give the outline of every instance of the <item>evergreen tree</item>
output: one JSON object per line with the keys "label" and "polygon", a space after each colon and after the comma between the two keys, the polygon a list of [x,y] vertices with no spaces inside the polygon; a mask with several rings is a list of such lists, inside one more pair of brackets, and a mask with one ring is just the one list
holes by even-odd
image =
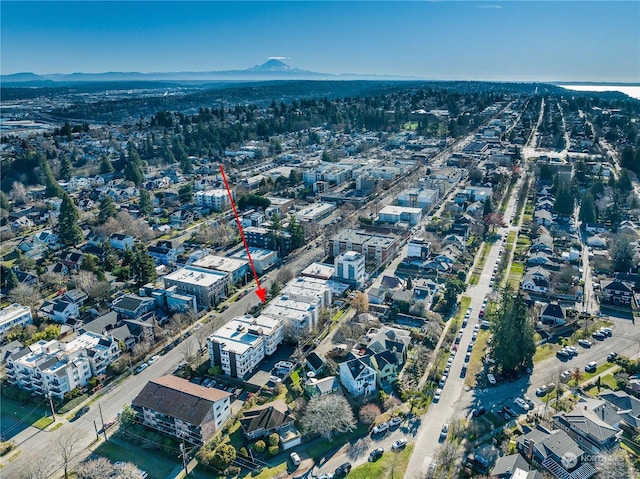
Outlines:
{"label": "evergreen tree", "polygon": [[65,181],[69,181],[72,175],[73,168],[70,159],[65,155],[61,160],[59,176],[61,180]]}
{"label": "evergreen tree", "polygon": [[123,173],[126,180],[131,181],[137,186],[141,185],[144,179],[143,166],[142,161],[136,149],[130,146],[129,151],[129,155],[126,159]]}
{"label": "evergreen tree", "polygon": [[594,198],[591,192],[586,192],[582,199],[579,215],[579,219],[584,223],[596,223],[596,208]]}
{"label": "evergreen tree", "polygon": [[102,199],[99,205],[98,222],[103,225],[109,218],[115,218],[117,214],[117,208],[116,204],[113,200],[109,195],[105,195]]}
{"label": "evergreen tree", "polygon": [[290,215],[289,223],[287,229],[291,236],[292,246],[293,249],[297,249],[304,245],[305,241],[304,230],[302,226],[293,215]]}
{"label": "evergreen tree", "polygon": [[408,277],[407,279],[406,286],[406,290],[411,290],[413,289],[413,285],[411,277]]}
{"label": "evergreen tree", "polygon": [[148,253],[147,248],[142,244],[137,244],[134,249],[135,258],[132,267],[133,274],[137,279],[137,283],[140,285],[155,281],[157,277],[157,273],[155,264],[152,258]]}
{"label": "evergreen tree", "polygon": [[118,266],[118,258],[116,253],[114,249],[108,240],[102,242],[104,270],[111,271]]}
{"label": "evergreen tree", "polygon": [[191,184],[187,183],[180,187],[178,191],[179,201],[183,204],[185,204],[191,202],[193,198],[193,189]]}
{"label": "evergreen tree", "polygon": [[141,189],[140,192],[139,209],[142,214],[148,216],[153,211],[153,207],[149,191],[145,189]]}
{"label": "evergreen tree", "polygon": [[20,284],[18,279],[14,271],[10,268],[6,268],[6,270],[3,266],[3,270],[7,271],[6,278],[6,287],[9,291],[13,289],[19,285]]}
{"label": "evergreen tree", "polygon": [[557,188],[555,193],[555,197],[556,196],[553,209],[555,213],[561,216],[569,216],[573,213],[574,201],[573,195],[571,191],[569,186],[564,182],[557,182]]}
{"label": "evergreen tree", "polygon": [[497,305],[488,315],[494,324],[494,333],[490,343],[497,367],[503,371],[512,371],[521,366],[527,366],[531,364],[536,348],[534,340],[534,330],[533,323],[529,316],[529,310],[523,295],[519,292],[514,295],[513,291],[508,287],[502,291]]}
{"label": "evergreen tree", "polygon": [[100,165],[100,174],[109,174],[113,172],[114,168],[111,162],[108,157],[107,158],[106,156],[102,158]]}
{"label": "evergreen tree", "polygon": [[491,200],[490,198],[487,198],[484,203],[483,212],[483,217],[485,217],[490,214],[493,213],[493,209],[492,205]]}
{"label": "evergreen tree", "polygon": [[78,224],[79,214],[74,202],[68,194],[63,193],[62,198],[62,203],[60,209],[59,220],[59,236],[63,244],[68,245],[75,245],[82,241],[83,237],[82,230]]}

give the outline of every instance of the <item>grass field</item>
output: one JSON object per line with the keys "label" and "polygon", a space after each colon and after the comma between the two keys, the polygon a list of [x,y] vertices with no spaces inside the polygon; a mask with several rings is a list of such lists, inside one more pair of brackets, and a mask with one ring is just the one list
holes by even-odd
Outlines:
{"label": "grass field", "polygon": [[94,452],[98,455],[105,457],[113,462],[120,461],[133,463],[141,469],[148,473],[150,479],[163,479],[168,476],[179,462],[176,460],[167,459],[172,456],[157,451],[141,448],[133,444],[126,443],[126,447],[116,444],[112,441],[101,444]]}
{"label": "grass field", "polygon": [[30,403],[23,406],[17,401],[3,396],[0,402],[0,414],[14,420],[20,420],[39,429],[43,429],[50,425],[53,421],[51,417],[51,413],[45,399],[38,406]]}
{"label": "grass field", "polygon": [[544,345],[537,347],[535,353],[533,357],[533,362],[535,363],[541,361],[550,357],[554,355],[559,348],[560,347],[555,347],[551,344],[544,344]]}
{"label": "grass field", "polygon": [[314,442],[305,449],[311,458],[317,459],[321,457],[329,451],[340,446],[353,439],[366,435],[368,431],[367,426],[359,425],[355,430],[349,433],[340,435],[333,438],[333,441],[329,442],[328,440],[324,439]]}
{"label": "grass field", "polygon": [[465,385],[471,387],[475,387],[476,383],[476,375],[482,368],[482,360],[487,343],[490,337],[490,330],[480,329],[477,339],[472,352],[465,379]]}
{"label": "grass field", "polygon": [[514,290],[518,290],[520,286],[522,279],[524,271],[524,264],[517,262],[513,262],[510,269],[508,279],[508,283]]}
{"label": "grass field", "polygon": [[410,444],[403,450],[399,452],[386,451],[381,458],[374,462],[367,463],[352,469],[348,475],[349,479],[385,479],[402,478],[408,465],[411,454],[414,446]]}
{"label": "grass field", "polygon": [[608,369],[616,365],[612,364],[614,363],[605,362],[605,363],[598,366],[597,365],[596,371],[591,373],[583,372],[583,382],[588,380]]}
{"label": "grass field", "polygon": [[280,464],[271,468],[266,468],[259,474],[254,476],[251,472],[245,475],[240,477],[244,479],[269,479],[277,477],[281,477],[281,475],[287,471],[287,462]]}

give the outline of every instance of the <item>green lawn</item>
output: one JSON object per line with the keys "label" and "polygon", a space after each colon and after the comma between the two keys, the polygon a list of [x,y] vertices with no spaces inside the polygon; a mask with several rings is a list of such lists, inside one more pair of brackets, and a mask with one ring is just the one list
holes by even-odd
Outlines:
{"label": "green lawn", "polygon": [[508,282],[515,290],[519,289],[520,283],[522,279],[524,270],[524,264],[517,262],[512,262],[508,278]]}
{"label": "green lawn", "polygon": [[28,403],[23,407],[18,401],[2,396],[0,403],[0,412],[2,416],[6,416],[14,418],[20,418],[25,422],[38,428],[43,429],[52,423],[51,413],[49,408],[44,401],[40,406],[36,406],[32,403]]}
{"label": "green lawn", "polygon": [[126,443],[126,447],[116,444],[112,441],[101,444],[94,452],[98,455],[102,456],[114,462],[118,461],[131,462],[148,473],[150,479],[163,479],[167,477],[175,466],[179,464],[178,459],[168,459],[173,456],[158,451],[142,448],[130,443]]}
{"label": "green lawn", "polygon": [[612,363],[607,362],[597,367],[595,372],[590,373],[584,372],[583,375],[583,381],[586,381],[590,379],[608,369],[614,366],[616,366]]}
{"label": "green lawn", "polygon": [[411,454],[413,450],[413,445],[408,445],[405,449],[397,453],[393,451],[386,451],[381,458],[374,462],[369,462],[351,470],[347,477],[350,479],[373,479],[402,478],[408,465]]}
{"label": "green lawn", "polygon": [[471,387],[475,387],[476,383],[476,374],[482,369],[482,361],[487,343],[490,337],[490,331],[485,329],[480,329],[478,335],[475,345],[473,349],[465,378],[465,385]]}
{"label": "green lawn", "polygon": [[537,347],[535,353],[533,357],[533,362],[535,363],[541,361],[550,357],[554,355],[559,348],[560,347],[555,347],[551,344],[544,344],[544,345]]}
{"label": "green lawn", "polygon": [[461,298],[460,302],[460,306],[456,314],[456,319],[460,320],[461,321],[465,315],[466,311],[469,306],[471,301],[471,297],[464,295]]}
{"label": "green lawn", "polygon": [[239,476],[243,479],[270,479],[276,477],[281,477],[281,474],[287,472],[287,462],[278,465],[271,468],[264,468],[260,474],[254,476],[251,472],[243,476]]}
{"label": "green lawn", "polygon": [[318,459],[331,450],[339,447],[349,441],[366,435],[368,432],[368,427],[360,424],[354,431],[334,437],[330,443],[327,439],[322,439],[314,442],[306,448],[306,451],[311,458]]}
{"label": "green lawn", "polygon": [[508,234],[506,242],[508,246],[508,244],[513,244],[516,238],[516,232],[514,231],[512,231]]}
{"label": "green lawn", "polygon": [[608,374],[601,377],[601,385],[602,387],[606,387],[614,391],[619,390],[617,382],[612,374]]}

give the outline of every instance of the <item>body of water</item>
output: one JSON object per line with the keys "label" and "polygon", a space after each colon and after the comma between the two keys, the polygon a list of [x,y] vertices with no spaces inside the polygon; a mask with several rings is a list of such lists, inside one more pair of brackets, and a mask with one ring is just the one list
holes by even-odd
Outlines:
{"label": "body of water", "polygon": [[640,99],[640,86],[631,86],[609,85],[557,85],[563,88],[570,90],[581,91],[592,91],[597,92],[612,91],[616,91],[621,92],[631,97],[636,99]]}

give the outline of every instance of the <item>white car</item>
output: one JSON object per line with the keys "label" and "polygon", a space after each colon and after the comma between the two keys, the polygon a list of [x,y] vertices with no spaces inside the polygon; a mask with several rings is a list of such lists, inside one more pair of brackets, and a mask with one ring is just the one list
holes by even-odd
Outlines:
{"label": "white car", "polygon": [[299,466],[301,462],[301,460],[297,452],[292,452],[290,455],[291,460],[294,466]]}
{"label": "white car", "polygon": [[441,396],[442,390],[443,389],[440,388],[436,389],[433,400],[435,402],[439,402]]}
{"label": "white car", "polygon": [[530,407],[529,406],[525,400],[519,397],[514,400],[514,403],[526,411],[529,411]]}
{"label": "white car", "polygon": [[293,363],[286,361],[280,361],[276,363],[274,367],[277,369],[284,369],[288,370],[293,369],[294,366]]}
{"label": "white car", "polygon": [[158,360],[159,359],[159,355],[153,355],[148,361],[149,364],[151,364]]}
{"label": "white car", "polygon": [[397,440],[392,444],[391,448],[395,450],[403,448],[407,445],[407,440],[406,438],[402,438]]}
{"label": "white car", "polygon": [[491,385],[495,385],[497,382],[493,374],[489,373],[488,375],[487,373],[487,379]]}
{"label": "white car", "polygon": [[440,437],[442,439],[446,439],[448,433],[448,429],[449,427],[447,423],[445,423],[442,428],[441,430]]}
{"label": "white car", "polygon": [[444,387],[445,384],[447,379],[447,376],[442,376],[438,384],[440,388]]}
{"label": "white car", "polygon": [[377,425],[372,429],[372,433],[375,434],[383,433],[389,429],[389,427],[388,423],[384,422],[382,423]]}

